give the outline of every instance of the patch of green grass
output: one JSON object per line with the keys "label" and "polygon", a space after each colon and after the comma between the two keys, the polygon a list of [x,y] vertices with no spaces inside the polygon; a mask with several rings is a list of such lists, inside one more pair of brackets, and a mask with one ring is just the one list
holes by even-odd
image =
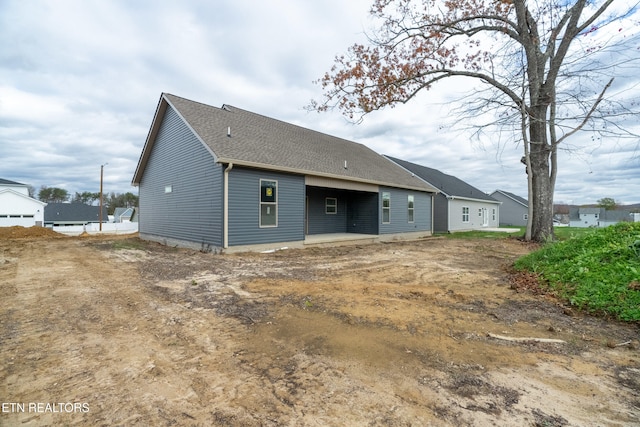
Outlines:
{"label": "patch of green grass", "polygon": [[460,232],[448,233],[443,233],[433,234],[436,236],[443,236],[450,239],[476,239],[480,238],[499,239],[511,237],[520,237],[524,236],[524,227],[504,227],[507,229],[519,229],[519,231],[509,233],[505,232],[487,231],[477,230]]}
{"label": "patch of green grass", "polygon": [[588,312],[606,314],[625,321],[640,321],[640,242],[640,223],[621,223],[602,229],[590,229],[572,234],[564,240],[547,244],[540,249],[517,260],[514,266],[518,270],[525,270],[539,274],[546,282],[542,284],[573,305]]}
{"label": "patch of green grass", "polygon": [[580,236],[594,231],[594,228],[566,227],[554,227],[554,233],[557,240],[566,240],[571,238]]}
{"label": "patch of green grass", "polygon": [[[501,227],[499,228],[512,229],[518,229],[519,231],[510,233],[504,232],[486,231],[478,230],[462,232],[448,233],[438,233],[433,235],[442,236],[453,239],[465,239],[488,238],[498,239],[502,238],[513,237],[519,238],[524,237],[526,231],[526,227],[508,226],[510,227]],[[556,240],[565,240],[592,232],[594,228],[561,227],[560,227],[555,227],[554,232]]]}

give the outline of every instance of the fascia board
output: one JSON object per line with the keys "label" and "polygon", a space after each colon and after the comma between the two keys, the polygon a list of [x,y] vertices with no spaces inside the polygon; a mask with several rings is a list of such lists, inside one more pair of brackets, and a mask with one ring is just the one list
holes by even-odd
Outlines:
{"label": "fascia board", "polygon": [[428,193],[433,193],[434,191],[416,186],[403,185],[373,180],[369,180],[352,177],[347,177],[340,175],[318,172],[300,169],[276,166],[267,164],[252,162],[234,159],[220,158],[216,161],[222,164],[227,164],[232,163],[236,166],[242,166],[250,168],[258,169],[303,175],[309,175],[342,180],[376,185],[389,187],[406,189]]}
{"label": "fascia board", "polygon": [[454,196],[448,196],[447,198],[451,200],[464,200],[478,202],[488,203],[492,204],[496,204],[498,205],[502,203],[503,202],[489,200],[472,198],[468,197]]}

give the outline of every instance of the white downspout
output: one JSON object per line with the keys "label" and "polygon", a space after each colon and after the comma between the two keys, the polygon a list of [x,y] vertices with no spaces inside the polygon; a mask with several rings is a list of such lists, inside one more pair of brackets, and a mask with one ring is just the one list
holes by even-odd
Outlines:
{"label": "white downspout", "polygon": [[451,208],[451,200],[450,196],[448,196],[446,197],[447,209],[447,233],[451,233]]}
{"label": "white downspout", "polygon": [[228,194],[228,189],[229,173],[233,167],[233,163],[229,163],[224,171],[224,181],[223,185],[224,189],[223,202],[223,250],[228,248]]}

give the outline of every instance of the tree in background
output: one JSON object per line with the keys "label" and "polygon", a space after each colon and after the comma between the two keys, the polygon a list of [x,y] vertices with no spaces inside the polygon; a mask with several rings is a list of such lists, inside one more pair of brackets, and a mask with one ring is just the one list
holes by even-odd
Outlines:
{"label": "tree in background", "polygon": [[[120,193],[111,192],[110,194],[103,196],[103,203],[107,210],[109,215],[112,215],[117,207],[137,207],[139,198],[138,196],[130,192],[120,194]],[[67,191],[59,188],[42,186],[38,195],[39,200],[48,203],[63,203],[69,201],[69,195]],[[89,205],[94,205],[99,199],[100,193],[84,192],[76,192],[71,201],[73,203],[81,203]]]}
{"label": "tree in background", "polygon": [[123,208],[137,207],[138,203],[139,197],[134,194],[130,192],[119,194],[112,192],[104,199],[104,204],[107,208],[109,215],[113,215],[117,207],[125,207]]}
{"label": "tree in background", "polygon": [[600,199],[597,202],[599,207],[605,208],[605,210],[615,210],[617,206],[617,205],[616,201],[612,198],[607,197]]}
{"label": "tree in background", "polygon": [[43,202],[50,203],[61,203],[65,202],[69,199],[69,195],[67,190],[59,188],[42,186],[38,194],[38,199]]}
{"label": "tree in background", "polygon": [[620,126],[621,117],[633,113],[623,96],[630,86],[613,86],[615,74],[631,73],[638,59],[635,25],[628,18],[636,12],[636,5],[614,0],[546,0],[534,2],[523,0],[374,0],[370,13],[382,23],[366,46],[358,44],[351,47],[346,55],[337,57],[333,68],[319,80],[324,92],[323,101],[312,101],[309,108],[316,111],[338,108],[349,118],[358,120],[372,111],[410,101],[420,92],[443,80],[458,77],[471,78],[478,82],[477,89],[466,98],[465,113],[476,124],[478,133],[493,127],[512,136],[514,143],[523,145],[528,185],[529,213],[526,240],[545,241],[553,237],[553,197],[558,169],[557,152],[559,145],[580,130],[592,130],[595,138],[610,135],[618,137],[631,135]]}
{"label": "tree in background", "polygon": [[89,205],[93,205],[97,200],[99,200],[100,195],[99,192],[94,193],[85,191],[85,192],[80,193],[76,191],[75,195],[72,200],[73,203],[81,203]]}

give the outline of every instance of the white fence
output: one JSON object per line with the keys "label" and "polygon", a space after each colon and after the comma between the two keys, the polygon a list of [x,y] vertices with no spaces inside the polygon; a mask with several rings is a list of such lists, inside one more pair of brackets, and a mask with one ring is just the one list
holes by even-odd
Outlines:
{"label": "white fence", "polygon": [[92,235],[99,234],[130,234],[138,232],[138,222],[124,222],[120,223],[102,223],[102,231],[100,231],[100,223],[90,223],[83,226],[56,226],[52,227],[53,231],[63,234],[73,236],[79,235],[85,232]]}

